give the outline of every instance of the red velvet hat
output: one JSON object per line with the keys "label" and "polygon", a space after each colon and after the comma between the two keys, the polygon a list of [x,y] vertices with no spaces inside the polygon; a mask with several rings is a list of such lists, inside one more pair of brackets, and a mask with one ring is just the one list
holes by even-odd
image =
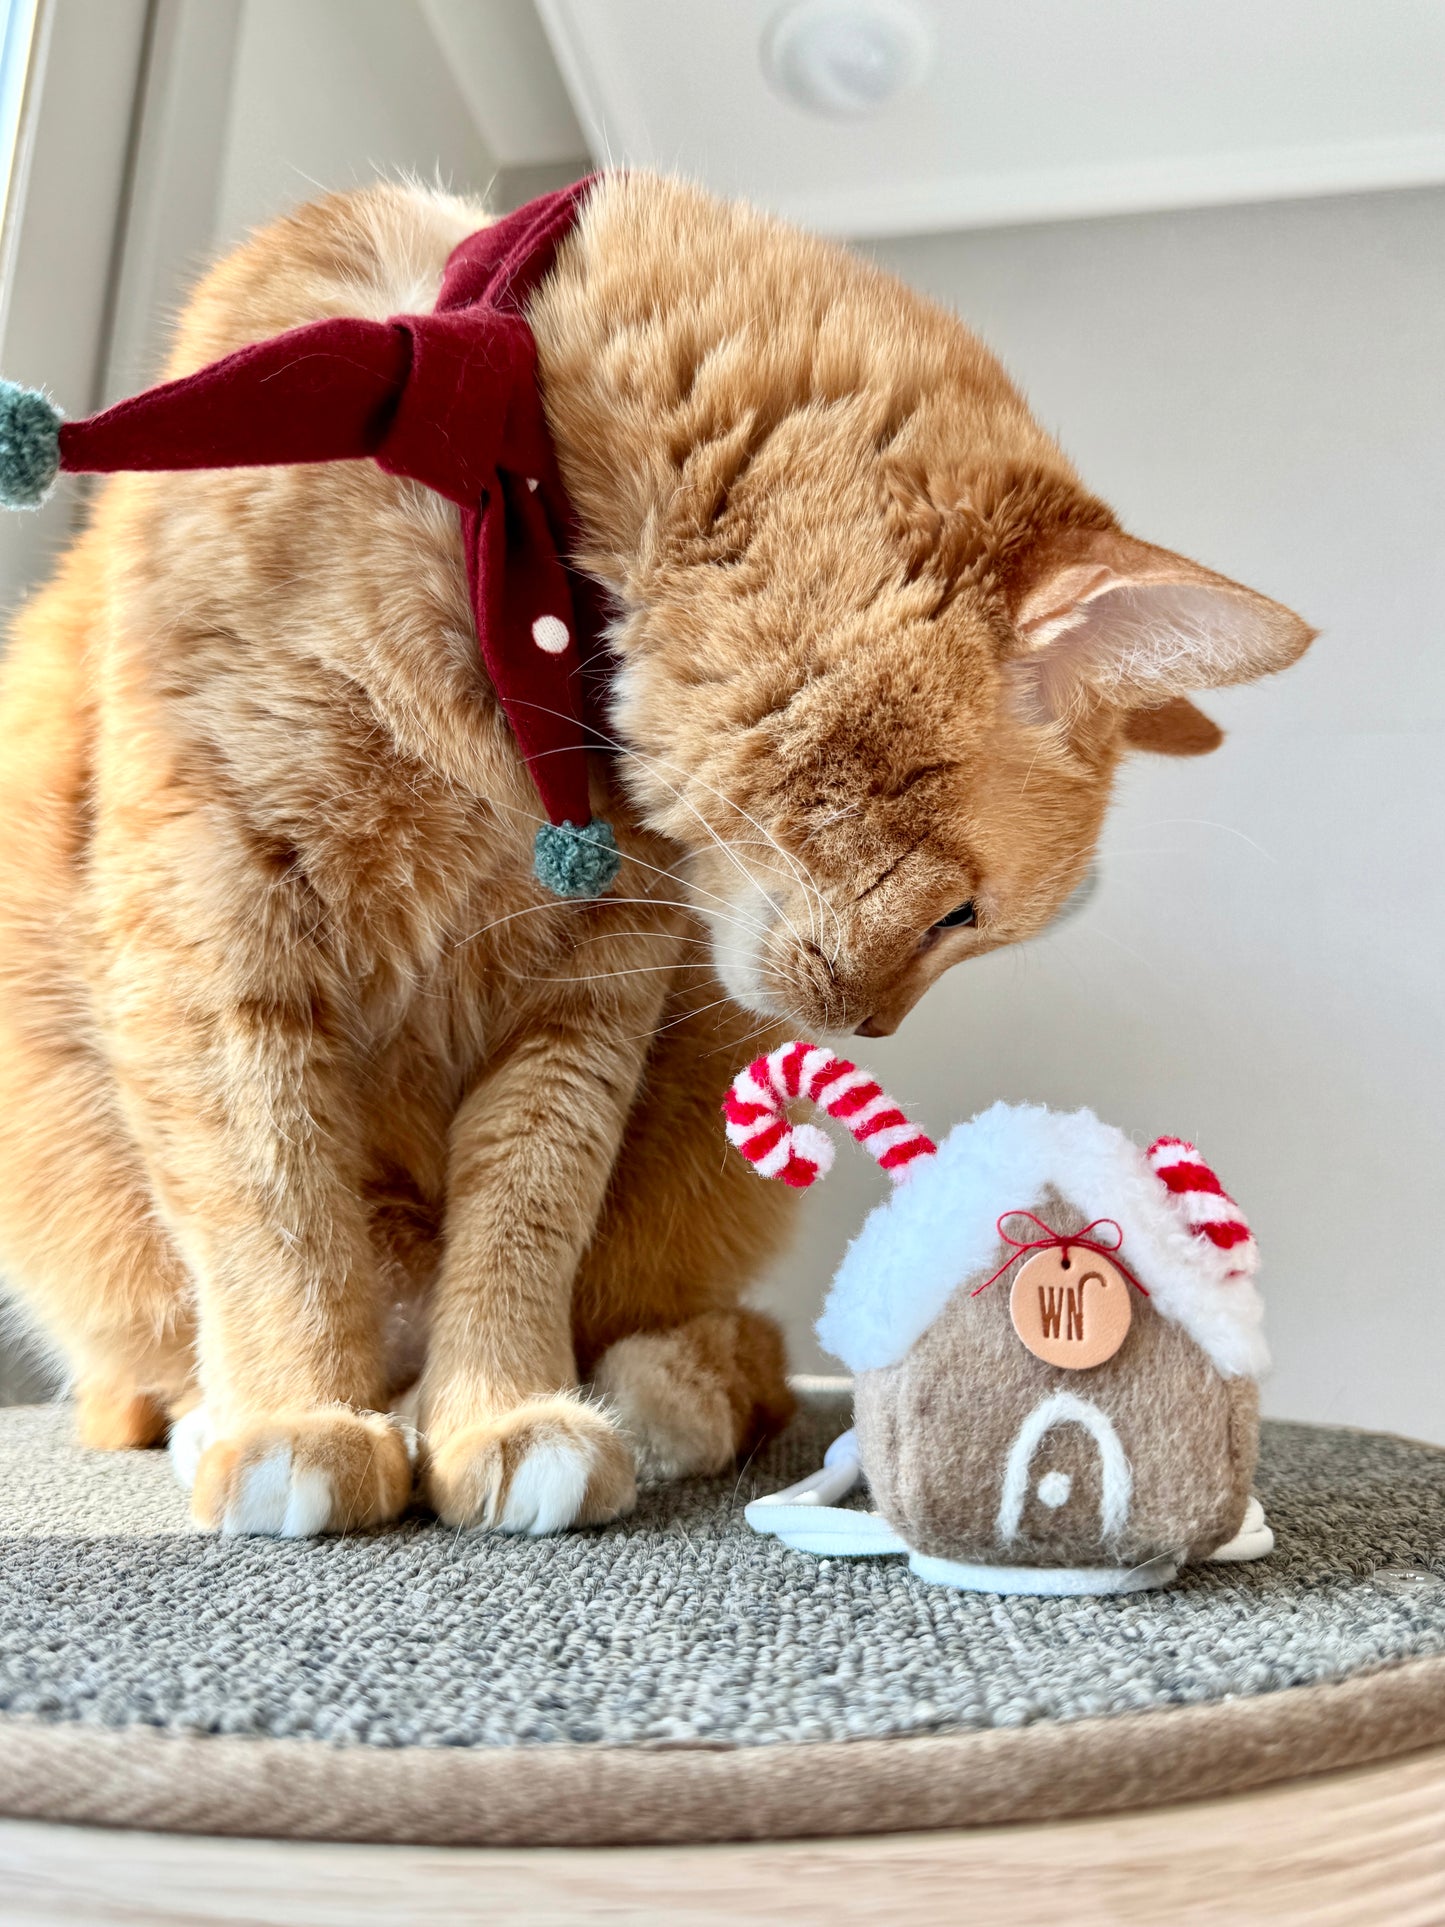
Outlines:
{"label": "red velvet hat", "polygon": [[523,311],[593,184],[590,179],[537,200],[464,240],[449,258],[434,311],[379,321],[343,317],[310,324],[240,350],[184,378],[155,387],[85,420],[63,421],[47,396],[0,382],[0,502],[34,507],[58,471],[172,470],[321,462],[370,456],[385,470],[424,484],[458,504],[475,627],[484,663],[550,822],[538,834],[534,866],[539,881],[560,896],[592,896],[608,888],[620,863],[609,825],[591,817],[585,743],[605,665],[597,591],[566,562],[576,525],[557,467],[537,382],[535,342]]}

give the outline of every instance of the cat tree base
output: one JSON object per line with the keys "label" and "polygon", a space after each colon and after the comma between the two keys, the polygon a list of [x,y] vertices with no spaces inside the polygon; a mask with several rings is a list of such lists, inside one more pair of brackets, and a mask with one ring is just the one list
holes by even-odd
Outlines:
{"label": "cat tree base", "polygon": [[[805,1890],[841,1920],[934,1918],[925,1903],[955,1877],[993,1897],[1011,1867],[1021,1885],[982,1918],[1042,1921],[1051,1882],[1093,1868],[1065,1912],[1072,1923],[1108,1918],[1129,1868],[1216,1862],[1216,1896],[1269,1879],[1287,1863],[1285,1821],[1339,1879],[1342,1841],[1379,1860],[1382,1896],[1409,1873],[1410,1892],[1385,1912],[1245,1913],[1242,1918],[1423,1920],[1430,1860],[1445,1884],[1438,1814],[1445,1785],[1445,1451],[1390,1438],[1298,1426],[1267,1426],[1259,1490],[1279,1543],[1266,1561],[1186,1571],[1172,1588],[1116,1597],[1014,1598],[925,1587],[900,1560],[814,1560],[748,1531],[742,1507],[818,1463],[847,1408],[813,1398],[791,1434],[730,1478],[647,1493],[632,1521],[547,1542],[460,1538],[419,1517],[383,1532],[293,1544],[197,1538],[160,1454],[85,1455],[70,1443],[69,1414],[34,1407],[0,1415],[0,1892],[53,1896],[20,1919],[119,1919],[84,1894],[98,1864],[148,1865],[177,1910],[147,1917],[206,1921],[206,1882],[231,1903],[267,1866],[299,1893],[322,1878],[360,1896],[348,1919],[414,1918],[424,1892],[455,1893],[471,1867],[490,1918],[548,1918],[540,1893],[583,1921],[602,1900],[694,1920],[804,1918]],[[1273,1815],[1273,1857],[1239,1854],[1257,1815]],[[257,1918],[309,1920],[289,1895]],[[1303,1859],[1291,1877],[1299,1895],[1313,1892]],[[695,1878],[687,1909],[664,1899]]]}

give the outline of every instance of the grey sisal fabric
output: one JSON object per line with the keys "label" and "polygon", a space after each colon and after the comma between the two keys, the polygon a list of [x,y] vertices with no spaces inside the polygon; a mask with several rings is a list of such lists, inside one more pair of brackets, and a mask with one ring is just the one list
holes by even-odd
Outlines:
{"label": "grey sisal fabric", "polygon": [[1199,1570],[1170,1591],[1104,1599],[997,1599],[926,1587],[897,1560],[821,1562],[750,1534],[741,1516],[745,1501],[809,1471],[847,1416],[837,1400],[816,1404],[739,1476],[649,1491],[632,1518],[608,1529],[536,1541],[459,1535],[420,1519],[381,1532],[303,1543],[193,1537],[161,1454],[85,1455],[69,1444],[69,1414],[41,1407],[0,1413],[0,1713],[41,1722],[198,1735],[265,1736],[365,1748],[698,1745],[758,1746],[1001,1729],[1265,1695],[1445,1653],[1445,1453],[1394,1438],[1269,1424],[1258,1485],[1279,1541],[1263,1565]]}

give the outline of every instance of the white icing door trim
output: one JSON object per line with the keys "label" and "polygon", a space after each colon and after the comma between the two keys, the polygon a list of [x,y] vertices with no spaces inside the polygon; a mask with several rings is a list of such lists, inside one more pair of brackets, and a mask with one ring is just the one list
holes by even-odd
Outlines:
{"label": "white icing door trim", "polygon": [[1001,1543],[1008,1544],[1017,1539],[1036,1449],[1046,1433],[1059,1424],[1076,1423],[1087,1429],[1098,1447],[1101,1465],[1100,1537],[1105,1540],[1121,1531],[1127,1521],[1132,1494],[1132,1471],[1112,1421],[1096,1404],[1070,1391],[1059,1391],[1040,1401],[1023,1421],[1008,1454],[996,1528]]}

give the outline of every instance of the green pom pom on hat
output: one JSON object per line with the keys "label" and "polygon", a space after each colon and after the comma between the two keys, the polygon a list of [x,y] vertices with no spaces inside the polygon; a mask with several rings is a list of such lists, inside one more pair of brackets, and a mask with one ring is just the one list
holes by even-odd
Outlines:
{"label": "green pom pom on hat", "polygon": [[44,500],[60,468],[59,432],[62,416],[57,406],[43,393],[0,379],[0,505],[10,508],[38,508]]}
{"label": "green pom pom on hat", "polygon": [[566,898],[596,897],[605,893],[617,875],[621,860],[612,827],[602,818],[595,818],[581,829],[570,822],[542,825],[537,834],[534,847],[534,874],[541,885],[556,896]]}

